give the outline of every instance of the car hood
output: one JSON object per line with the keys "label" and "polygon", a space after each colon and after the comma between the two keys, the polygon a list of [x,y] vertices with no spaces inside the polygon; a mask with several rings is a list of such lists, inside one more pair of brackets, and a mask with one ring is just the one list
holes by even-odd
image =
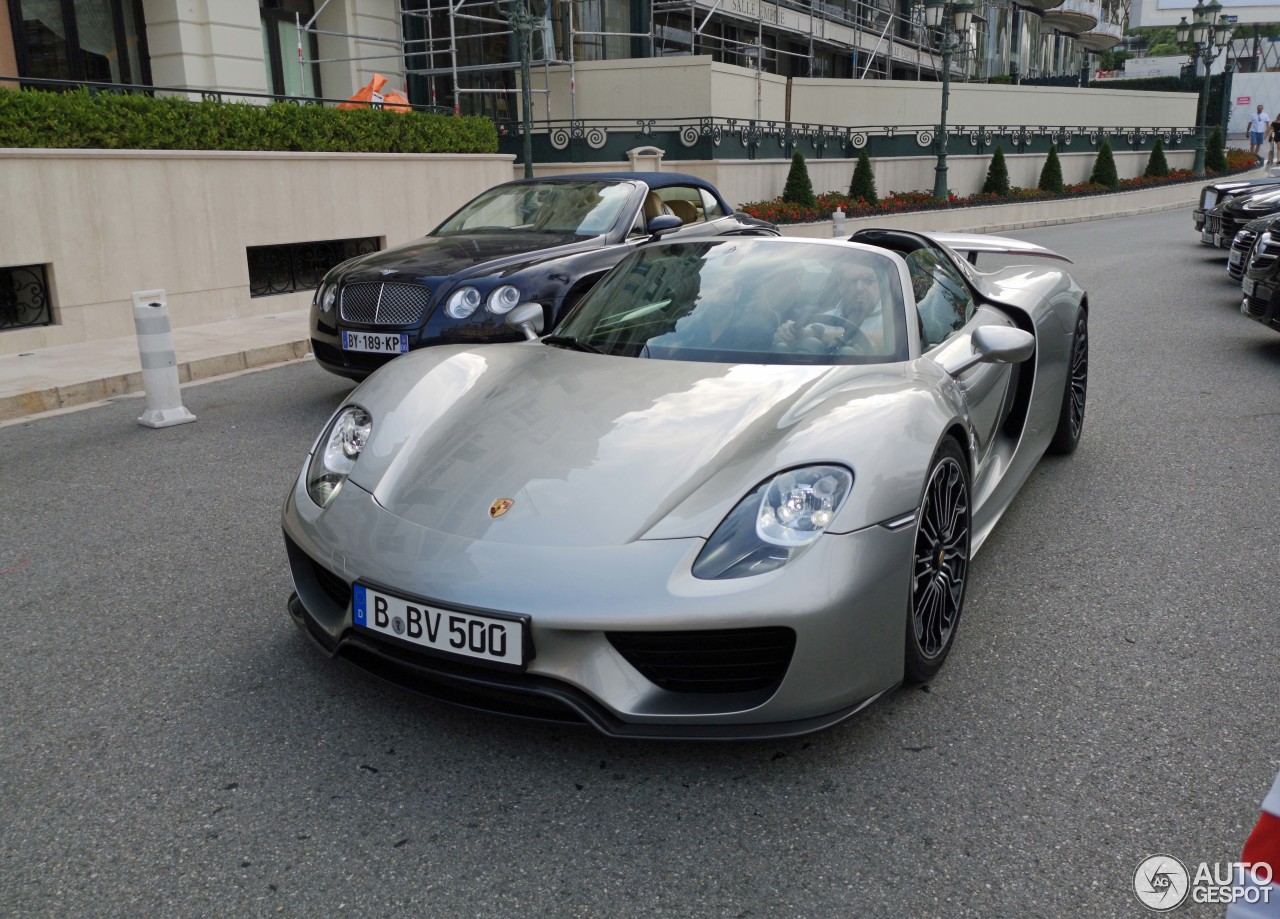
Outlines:
{"label": "car hood", "polygon": [[524,231],[480,232],[436,237],[424,237],[407,244],[367,255],[344,265],[341,272],[344,281],[379,281],[397,279],[455,277],[499,271],[511,273],[533,263],[580,251],[598,248],[604,244],[604,237],[583,239],[570,235],[543,234]]}
{"label": "car hood", "polygon": [[[835,368],[738,365],[633,359],[571,352],[532,342],[475,349],[433,349],[396,360],[365,382],[347,400],[371,411],[374,431],[350,478],[393,514],[427,528],[468,538],[532,545],[616,546],[641,538],[707,537],[735,504],[765,478],[783,469],[814,462],[858,462],[850,443],[860,443],[869,462],[890,464],[891,437],[867,436],[867,424],[884,433],[903,430],[902,402],[920,385],[904,365]],[[910,497],[893,497],[888,490],[876,493],[894,513],[913,507],[920,479],[902,463]],[[490,513],[503,498],[514,503],[496,520]],[[936,433],[927,432],[926,462]]]}

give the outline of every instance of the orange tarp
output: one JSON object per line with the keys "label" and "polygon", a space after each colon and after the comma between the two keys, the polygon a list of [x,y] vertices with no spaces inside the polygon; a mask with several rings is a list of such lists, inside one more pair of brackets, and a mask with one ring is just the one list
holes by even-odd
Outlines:
{"label": "orange tarp", "polygon": [[409,100],[400,92],[393,90],[386,93],[381,92],[387,82],[387,78],[380,74],[375,73],[371,81],[351,96],[347,102],[338,103],[337,109],[355,109],[378,105],[382,108],[400,112],[407,112],[411,110]]}

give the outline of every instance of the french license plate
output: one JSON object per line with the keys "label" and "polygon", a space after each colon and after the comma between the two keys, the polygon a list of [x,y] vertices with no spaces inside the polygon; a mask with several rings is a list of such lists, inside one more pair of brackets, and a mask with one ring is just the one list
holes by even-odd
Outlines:
{"label": "french license plate", "polygon": [[1248,278],[1244,278],[1242,282],[1242,289],[1245,296],[1253,296],[1256,289],[1256,280]]}
{"label": "french license plate", "polygon": [[1201,232],[1201,242],[1207,244],[1213,245],[1215,242],[1214,234],[1206,230]]}
{"label": "french license plate", "polygon": [[521,668],[525,666],[525,619],[500,617],[438,609],[415,600],[408,600],[357,583],[353,587],[353,619],[357,627],[389,636],[440,652]]}
{"label": "french license plate", "polygon": [[404,333],[376,333],[349,331],[342,331],[342,346],[344,350],[350,351],[397,354],[408,353],[408,335]]}
{"label": "french license plate", "polygon": [[1243,253],[1238,250],[1232,249],[1229,255],[1229,264],[1233,266],[1241,264],[1243,260]]}

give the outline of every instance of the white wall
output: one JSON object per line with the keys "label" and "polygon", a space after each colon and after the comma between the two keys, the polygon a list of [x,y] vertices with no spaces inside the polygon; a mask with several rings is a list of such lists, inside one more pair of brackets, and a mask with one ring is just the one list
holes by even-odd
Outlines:
{"label": "white wall", "polygon": [[418,238],[482,190],[511,178],[512,157],[495,155],[280,153],[0,149],[0,197],[8,212],[30,215],[29,221],[0,221],[0,266],[48,265],[57,324],[46,328],[0,331],[0,354],[133,334],[131,291],[165,288],[175,327],[304,308],[310,301],[310,291],[250,298],[246,247],[379,236],[388,247]]}
{"label": "white wall", "polygon": [[1248,118],[1254,114],[1259,103],[1263,104],[1267,113],[1274,119],[1280,114],[1280,73],[1265,72],[1261,73],[1238,73],[1233,76],[1228,134],[1243,134],[1248,131]]}
{"label": "white wall", "polygon": [[[707,56],[583,63],[576,66],[575,116],[582,119],[692,117],[714,115],[718,117],[786,120],[786,78],[767,74],[760,76],[757,105],[757,75],[749,69],[714,62]],[[1196,122],[1196,95],[1184,93],[953,83],[950,88],[948,124],[983,126],[1191,127]],[[937,124],[941,105],[941,83],[935,82],[795,78],[791,90],[791,121],[844,126],[908,125],[925,126]],[[551,105],[554,119],[570,118],[568,66],[551,68]],[[546,118],[546,97],[538,93],[534,107],[537,119]],[[532,73],[532,85],[540,89],[546,85],[540,68]]]}

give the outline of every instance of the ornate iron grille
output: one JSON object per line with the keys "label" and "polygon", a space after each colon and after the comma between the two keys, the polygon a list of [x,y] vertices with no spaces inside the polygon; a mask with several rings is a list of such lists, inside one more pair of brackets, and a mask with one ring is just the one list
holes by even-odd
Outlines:
{"label": "ornate iron grille", "polygon": [[247,247],[251,297],[269,296],[317,288],[326,272],[336,265],[351,258],[380,250],[379,238],[352,238],[271,246]]}
{"label": "ornate iron grille", "polygon": [[427,287],[410,283],[389,282],[385,283],[357,283],[344,286],[341,293],[341,315],[344,320],[351,322],[386,325],[417,325],[423,320],[430,302],[431,291]]}
{"label": "ornate iron grille", "polygon": [[52,325],[53,319],[46,269],[43,264],[0,268],[0,330]]}

